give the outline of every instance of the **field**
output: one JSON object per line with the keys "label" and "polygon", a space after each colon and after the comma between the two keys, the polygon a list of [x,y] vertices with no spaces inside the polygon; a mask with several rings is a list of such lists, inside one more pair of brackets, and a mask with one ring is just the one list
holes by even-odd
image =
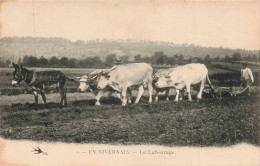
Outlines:
{"label": "field", "polygon": [[[239,81],[240,74],[240,71],[241,65],[236,63],[234,64],[229,63],[225,62],[214,62],[213,65],[208,67],[209,71],[209,75],[212,80],[214,84],[224,86],[230,85],[227,81],[231,81],[236,84],[234,85],[240,84],[235,82]],[[26,85],[27,84],[22,83],[21,86],[16,87],[12,87],[11,85],[13,68],[0,68],[0,95],[9,95],[28,94],[28,93],[32,94],[32,92],[31,88]],[[62,70],[68,77],[72,78],[72,76],[80,76],[91,73],[91,72],[96,69],[89,69],[69,68],[27,68],[30,69],[34,69],[39,71],[44,70]],[[259,85],[259,66],[252,64],[253,65],[249,65],[249,66],[252,70],[255,76],[255,85]],[[66,82],[67,92],[71,93],[75,92],[78,85],[77,83],[69,81]],[[154,68],[154,72],[158,71],[163,66],[157,66],[155,67]],[[48,93],[58,92],[56,91],[52,91],[48,92],[47,90],[47,94]],[[225,77],[221,78],[217,77],[221,77],[222,74]],[[168,68],[169,66],[165,67],[163,68]],[[228,78],[223,78],[226,77]]]}
{"label": "field", "polygon": [[[101,102],[102,106],[94,106],[94,97],[89,93],[68,93],[68,99],[69,105],[64,108],[58,108],[59,96],[56,92],[47,95],[47,108],[44,107],[40,98],[40,109],[36,112],[33,105],[34,101],[33,95],[29,94],[7,95],[0,95],[1,113],[1,126],[0,135],[5,138],[12,139],[26,139],[44,141],[53,141],[87,143],[130,144],[153,144],[171,146],[226,146],[236,144],[241,142],[245,142],[259,146],[259,87],[258,83],[252,88],[254,91],[250,97],[246,96],[230,97],[219,99],[212,98],[205,93],[203,100],[196,100],[196,91],[192,91],[194,101],[190,102],[186,100],[177,103],[173,101],[175,92],[171,91],[170,101],[165,101],[165,96],[160,96],[159,101],[148,104],[147,91],[141,99],[138,105],[130,105],[122,107],[119,99],[115,98],[114,96],[101,98]],[[1,70],[0,76],[2,81],[0,87],[3,89],[11,89],[10,85],[12,69]],[[216,86],[220,84],[222,80],[214,80],[214,74],[223,73],[231,73],[223,63],[223,68],[216,68],[210,69],[210,77]],[[91,69],[61,69],[69,76],[75,75],[79,76],[92,71]],[[68,82],[67,87],[72,88],[76,88],[77,84],[72,82]],[[238,82],[237,78],[233,77],[223,84],[231,81]],[[133,101],[137,92],[135,91],[133,95]],[[24,87],[19,87],[20,89],[24,89]]]}

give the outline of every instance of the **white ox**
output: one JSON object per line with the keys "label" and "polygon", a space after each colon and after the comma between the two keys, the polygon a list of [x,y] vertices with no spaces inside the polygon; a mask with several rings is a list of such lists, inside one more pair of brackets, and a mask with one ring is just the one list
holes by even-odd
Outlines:
{"label": "white ox", "polygon": [[153,86],[156,91],[156,94],[155,101],[158,101],[159,92],[161,92],[165,91],[166,100],[168,101],[169,99],[169,93],[170,87],[157,88],[155,85],[155,84],[158,80],[159,78],[163,77],[168,76],[170,72],[171,72],[173,68],[169,69],[161,69],[156,72],[153,76]]}
{"label": "white ox", "polygon": [[211,83],[208,76],[208,70],[204,64],[198,64],[192,63],[194,64],[189,64],[169,69],[170,70],[169,74],[163,77],[159,78],[157,82],[155,84],[156,88],[176,88],[176,94],[175,101],[178,101],[179,97],[179,92],[186,86],[187,91],[189,100],[192,100],[190,90],[190,86],[193,85],[200,83],[200,89],[197,98],[200,99],[202,98],[202,93],[206,79],[207,79],[210,85],[211,85]]}
{"label": "white ox", "polygon": [[74,77],[78,79],[79,83],[80,83],[78,88],[77,91],[81,91],[83,92],[88,90],[88,89],[93,93],[94,93],[95,96],[97,93],[95,94],[97,88],[97,84],[98,76],[103,72],[107,72],[111,69],[97,69],[92,72],[91,72],[89,76],[85,75],[84,75],[80,77]]}
{"label": "white ox", "polygon": [[[111,93],[116,93],[116,98],[117,96],[120,100],[121,99],[121,95],[119,93],[109,86],[108,86],[101,90],[97,88],[97,84],[99,80],[100,76],[102,73],[106,73],[110,71],[112,69],[98,69],[91,72],[89,76],[85,75],[84,75],[80,77],[75,77],[78,81],[80,83],[78,89],[77,87],[77,91],[86,92],[84,91],[90,90],[95,97],[96,97],[97,101],[96,100],[96,105],[100,105],[100,97],[104,94],[108,92],[108,96],[110,96],[113,94]],[[128,89],[128,102],[131,103],[131,89]]]}
{"label": "white ox", "polygon": [[[100,89],[99,93],[96,98],[98,102],[100,97],[103,95],[103,89],[107,87],[107,86],[111,87],[116,91],[120,92],[121,94],[122,101],[122,105],[125,106],[127,102],[127,98],[126,93],[127,93],[127,89],[133,86],[138,86],[139,90],[138,95],[135,101],[136,105],[139,101],[144,91],[144,87],[148,87],[149,93],[149,103],[153,102],[152,101],[152,76],[153,70],[151,66],[145,63],[128,63],[130,64],[126,64],[120,65],[114,68],[107,73],[100,76],[97,87]],[[101,103],[97,103],[96,103],[97,105]]]}

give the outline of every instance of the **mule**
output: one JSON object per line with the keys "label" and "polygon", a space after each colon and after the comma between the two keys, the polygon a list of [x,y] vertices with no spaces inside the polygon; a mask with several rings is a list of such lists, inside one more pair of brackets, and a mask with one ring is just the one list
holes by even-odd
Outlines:
{"label": "mule", "polygon": [[55,88],[59,91],[61,98],[60,106],[67,106],[66,90],[65,86],[66,80],[74,81],[74,79],[71,79],[66,76],[63,72],[54,70],[48,71],[39,71],[29,70],[25,68],[21,65],[20,68],[17,64],[13,63],[12,64],[15,70],[13,73],[12,86],[19,85],[23,81],[32,88],[35,100],[35,109],[38,109],[38,93],[39,91],[41,95],[45,106],[46,106],[46,98],[45,93],[46,87],[51,88]]}

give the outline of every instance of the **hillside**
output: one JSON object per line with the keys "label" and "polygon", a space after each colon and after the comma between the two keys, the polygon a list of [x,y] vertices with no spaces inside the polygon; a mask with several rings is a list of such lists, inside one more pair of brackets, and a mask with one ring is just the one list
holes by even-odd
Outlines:
{"label": "hillside", "polygon": [[115,54],[119,56],[124,55],[128,55],[131,61],[135,55],[139,54],[143,57],[146,56],[150,56],[154,54],[154,52],[163,51],[166,55],[171,56],[176,54],[180,55],[181,54],[187,57],[193,56],[199,57],[203,57],[208,54],[212,57],[218,56],[223,57],[227,55],[231,56],[234,52],[239,52],[242,56],[246,56],[250,54],[258,54],[258,51],[252,51],[241,49],[233,49],[218,47],[204,47],[198,46],[191,44],[192,45],[185,44],[179,45],[172,42],[139,41],[127,40],[98,40],[84,41],[80,40],[73,42],[64,38],[46,38],[20,37],[9,37],[0,39],[0,55],[4,61],[9,58],[11,60],[17,61],[18,58],[27,55],[34,55],[37,57],[43,56],[47,58],[54,56],[61,57],[65,56],[69,58],[76,58],[83,59],[87,57],[98,56],[102,59],[106,56],[110,54]]}

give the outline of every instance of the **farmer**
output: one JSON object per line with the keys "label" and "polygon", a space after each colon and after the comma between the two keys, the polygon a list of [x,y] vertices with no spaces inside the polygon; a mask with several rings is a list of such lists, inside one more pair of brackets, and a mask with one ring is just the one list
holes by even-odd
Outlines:
{"label": "farmer", "polygon": [[241,80],[243,88],[246,88],[248,85],[248,87],[245,92],[248,96],[249,94],[249,92],[250,84],[254,82],[254,79],[251,69],[247,67],[248,64],[247,63],[243,63],[243,68],[241,70]]}
{"label": "farmer", "polygon": [[122,62],[121,58],[118,57],[115,61],[115,64],[118,65],[122,64]]}
{"label": "farmer", "polygon": [[121,58],[118,57],[117,59],[116,57],[115,64],[110,70],[110,71],[116,69],[114,68],[118,68],[116,67],[122,64],[122,62]]}

